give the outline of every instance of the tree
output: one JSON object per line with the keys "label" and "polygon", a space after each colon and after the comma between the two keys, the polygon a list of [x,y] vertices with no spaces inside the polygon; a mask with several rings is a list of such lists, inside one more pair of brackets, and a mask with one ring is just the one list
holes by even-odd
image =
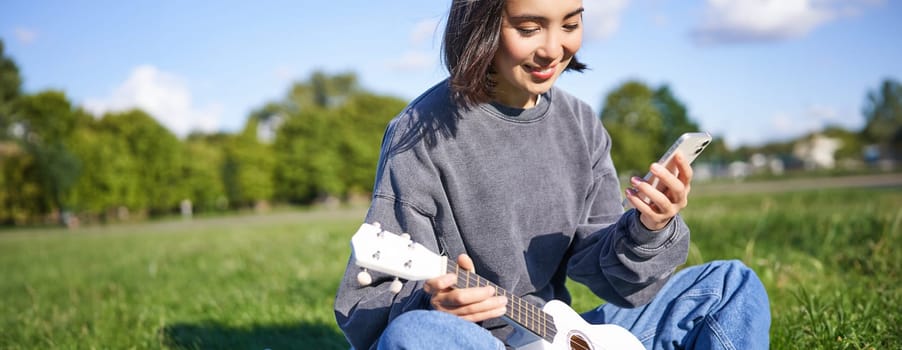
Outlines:
{"label": "tree", "polygon": [[622,174],[640,175],[646,172],[650,163],[656,161],[681,134],[700,130],[698,124],[691,119],[685,104],[675,97],[671,88],[666,84],[654,89],[639,81],[627,81],[607,95],[600,117],[612,139],[612,158],[615,165]]}
{"label": "tree", "polygon": [[223,181],[222,172],[225,156],[224,141],[220,141],[219,135],[208,137],[198,135],[188,138],[185,142],[185,150],[188,161],[183,162],[182,174],[188,193],[186,199],[190,199],[196,211],[210,211],[226,209],[228,204],[228,199]]}
{"label": "tree", "polygon": [[0,198],[0,223],[9,224],[24,224],[34,220],[37,214],[50,212],[50,208],[44,192],[38,180],[37,168],[34,158],[23,150],[17,143],[8,143],[0,158]]}
{"label": "tree", "polygon": [[688,114],[688,111],[684,104],[675,97],[669,86],[666,84],[655,90],[652,100],[653,105],[660,113],[663,127],[662,134],[662,142],[667,145],[673,142],[681,135],[686,132],[693,132],[700,131],[698,124],[691,120]]}
{"label": "tree", "polygon": [[345,184],[345,191],[343,195],[358,193],[369,193],[373,189],[375,170],[378,162],[381,142],[383,132],[389,121],[405,107],[406,103],[398,98],[363,93],[353,97],[343,106],[337,110],[337,122],[340,126],[341,135],[337,150],[343,157],[340,175]]}
{"label": "tree", "polygon": [[354,74],[342,74],[330,77],[316,72],[309,81],[295,84],[279,112],[284,121],[279,128],[273,148],[276,158],[275,172],[276,194],[278,198],[292,202],[306,203],[327,198],[345,198],[352,194],[368,192],[372,189],[374,172],[384,129],[388,121],[404,108],[405,102],[396,98],[367,93],[358,87]]}
{"label": "tree", "polygon": [[863,113],[866,123],[863,133],[868,140],[879,145],[886,157],[895,158],[902,157],[902,84],[892,79],[885,79],[877,91],[869,91],[863,109]]}
{"label": "tree", "polygon": [[273,146],[276,158],[275,174],[277,194],[279,198],[292,202],[304,203],[334,195],[342,191],[341,182],[337,177],[341,156],[338,152],[338,137],[332,133],[336,130],[331,122],[334,112],[327,109],[312,108],[289,114],[286,121],[279,129]]}
{"label": "tree", "polygon": [[61,218],[63,224],[67,224],[66,219],[69,207],[66,200],[70,190],[78,178],[81,168],[79,160],[70,150],[72,137],[77,125],[84,122],[85,115],[75,111],[63,93],[56,91],[47,91],[32,95],[23,96],[17,100],[13,122],[21,128],[21,136],[17,137],[24,149],[34,160],[36,178],[44,194],[44,200],[47,204],[48,209],[56,209],[62,212]]}
{"label": "tree", "polygon": [[654,104],[654,93],[646,84],[636,81],[629,81],[624,83],[607,95],[600,117],[611,137],[612,143],[611,156],[615,165],[621,173],[641,174],[647,171],[649,164],[665,150],[663,139],[664,126],[660,110]]}
{"label": "tree", "polygon": [[139,195],[132,204],[135,209],[149,209],[151,214],[167,212],[177,207],[179,202],[188,195],[189,190],[185,188],[185,182],[182,176],[183,148],[176,136],[149,115],[141,110],[134,109],[129,111],[105,114],[100,121],[100,128],[125,141],[125,147],[122,156],[131,157],[134,168],[121,175],[131,177],[140,191]]}
{"label": "tree", "polygon": [[234,205],[255,205],[271,199],[274,191],[273,172],[275,159],[270,145],[262,143],[258,138],[259,118],[253,117],[248,120],[244,129],[241,133],[230,138],[226,144],[223,168],[223,178],[230,203]]}
{"label": "tree", "polygon": [[344,103],[347,98],[361,92],[355,73],[344,73],[333,75],[329,75],[320,71],[315,71],[307,81],[293,84],[287,99],[286,109],[292,111],[298,111],[302,109],[319,108],[329,108],[337,106]]}
{"label": "tree", "polygon": [[18,67],[14,61],[5,54],[3,41],[0,39],[0,142],[8,137],[9,128],[12,124],[13,103],[21,94],[21,87],[22,81]]}
{"label": "tree", "polygon": [[101,127],[100,122],[92,120],[90,124],[78,129],[73,137],[73,152],[79,159],[84,169],[71,193],[71,203],[78,212],[89,217],[100,216],[106,219],[114,219],[119,215],[121,207],[137,209],[146,202],[142,199],[144,193],[137,179],[139,167],[134,157],[130,153],[127,139],[117,134],[110,129]]}

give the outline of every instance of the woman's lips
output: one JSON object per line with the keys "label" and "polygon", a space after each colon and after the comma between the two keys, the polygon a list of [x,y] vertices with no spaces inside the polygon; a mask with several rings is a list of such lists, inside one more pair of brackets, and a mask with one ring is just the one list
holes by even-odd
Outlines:
{"label": "woman's lips", "polygon": [[555,75],[556,66],[542,67],[536,67],[526,66],[527,70],[532,77],[541,80],[546,80],[551,78]]}

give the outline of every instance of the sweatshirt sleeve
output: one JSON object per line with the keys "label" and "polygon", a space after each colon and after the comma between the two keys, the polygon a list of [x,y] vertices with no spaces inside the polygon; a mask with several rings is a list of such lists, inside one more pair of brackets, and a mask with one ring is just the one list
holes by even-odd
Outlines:
{"label": "sweatshirt sleeve", "polygon": [[[351,256],[336,296],[334,310],[337,323],[354,349],[369,349],[374,348],[382,332],[391,320],[406,311],[417,309],[425,309],[429,307],[428,295],[422,289],[423,282],[405,281],[401,291],[395,295],[388,288],[395,277],[369,270],[374,282],[367,286],[359,286],[356,276],[362,270],[354,264]],[[413,208],[390,197],[376,196],[365,220],[369,223],[378,221],[385,230],[397,233],[409,232],[414,240],[433,251],[437,251],[435,240],[432,236],[432,222]]]}
{"label": "sweatshirt sleeve", "polygon": [[583,225],[578,225],[568,264],[568,274],[572,279],[585,285],[597,295],[607,301],[619,306],[632,307],[646,304],[651,301],[680,264],[686,263],[689,245],[689,229],[678,214],[662,230],[650,232],[639,220],[639,212],[634,209],[624,212],[621,203],[620,187],[616,171],[610,157],[611,138],[599,123],[597,127],[598,143],[593,154],[593,169],[594,183],[588,197],[589,214]]}
{"label": "sweatshirt sleeve", "polygon": [[[437,242],[433,211],[407,199],[415,197],[411,193],[422,193],[427,191],[434,176],[429,168],[418,157],[416,152],[395,152],[400,148],[410,148],[410,137],[396,119],[386,129],[376,177],[373,199],[366,217],[366,223],[379,223],[383,229],[397,234],[408,233],[413,240],[433,252],[442,252]],[[429,308],[429,295],[422,290],[423,281],[404,281],[401,292],[395,294],[390,291],[390,285],[395,277],[373,271],[368,271],[373,278],[372,284],[360,287],[356,276],[361,270],[350,258],[337,292],[334,307],[336,321],[354,349],[374,349],[381,334],[392,319],[409,310]]]}

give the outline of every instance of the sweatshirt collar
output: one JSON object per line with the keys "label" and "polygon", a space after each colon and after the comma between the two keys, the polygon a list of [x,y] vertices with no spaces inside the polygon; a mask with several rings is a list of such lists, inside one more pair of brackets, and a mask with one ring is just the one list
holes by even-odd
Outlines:
{"label": "sweatshirt collar", "polygon": [[553,89],[552,89],[540,95],[536,106],[525,109],[506,106],[496,102],[484,103],[480,107],[491,114],[505,120],[514,122],[527,123],[541,120],[547,115],[553,100]]}

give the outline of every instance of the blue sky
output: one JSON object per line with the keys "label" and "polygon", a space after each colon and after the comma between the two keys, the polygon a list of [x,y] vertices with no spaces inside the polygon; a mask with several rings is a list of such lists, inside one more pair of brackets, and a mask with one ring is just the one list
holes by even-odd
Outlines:
{"label": "blue sky", "polygon": [[[147,110],[179,136],[193,129],[235,131],[242,127],[250,111],[285,95],[292,81],[305,80],[314,69],[332,73],[354,71],[368,90],[410,99],[446,76],[439,59],[442,23],[450,0],[359,1],[77,1],[5,0],[0,3],[0,34],[8,54],[18,63],[28,93],[51,88],[63,90],[73,102],[97,113],[137,106]],[[876,89],[885,78],[902,79],[902,0],[584,0],[586,37],[579,57],[591,67],[589,72],[565,74],[558,84],[599,110],[604,96],[627,79],[637,79],[653,86],[668,84],[703,129],[724,137],[731,146],[787,139],[832,124],[858,129],[864,124],[861,112],[867,90]]]}

